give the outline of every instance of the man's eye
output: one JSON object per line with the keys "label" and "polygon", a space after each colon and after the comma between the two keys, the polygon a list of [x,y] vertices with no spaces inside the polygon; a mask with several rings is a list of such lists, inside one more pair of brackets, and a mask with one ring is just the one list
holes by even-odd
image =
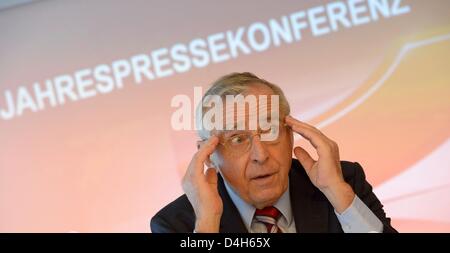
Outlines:
{"label": "man's eye", "polygon": [[231,137],[230,142],[231,144],[235,145],[243,143],[245,141],[245,137],[241,135],[239,135]]}

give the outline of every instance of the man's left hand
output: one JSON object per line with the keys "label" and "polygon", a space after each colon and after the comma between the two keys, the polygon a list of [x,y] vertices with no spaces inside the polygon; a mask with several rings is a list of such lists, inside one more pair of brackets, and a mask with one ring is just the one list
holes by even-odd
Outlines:
{"label": "man's left hand", "polygon": [[288,126],[290,126],[293,131],[299,134],[309,141],[316,150],[318,155],[317,161],[312,158],[304,149],[298,146],[294,148],[294,154],[303,166],[312,183],[321,191],[322,191],[338,213],[341,213],[347,209],[353,201],[355,194],[350,186],[344,180],[340,163],[339,149],[337,144],[326,136],[316,128],[301,121],[297,120],[290,116],[286,116],[285,121]]}

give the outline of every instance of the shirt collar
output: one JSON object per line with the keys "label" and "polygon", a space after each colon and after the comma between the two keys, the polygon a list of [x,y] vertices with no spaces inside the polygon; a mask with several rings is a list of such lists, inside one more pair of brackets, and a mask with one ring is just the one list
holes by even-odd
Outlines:
{"label": "shirt collar", "polygon": [[[254,206],[244,201],[234,190],[228,183],[224,178],[225,187],[231,199],[238,210],[243,221],[248,231],[250,231],[251,226],[256,209]],[[290,197],[289,182],[287,189],[282,195],[275,203],[274,205],[281,213],[286,220],[287,224],[291,224],[293,218],[292,213]]]}

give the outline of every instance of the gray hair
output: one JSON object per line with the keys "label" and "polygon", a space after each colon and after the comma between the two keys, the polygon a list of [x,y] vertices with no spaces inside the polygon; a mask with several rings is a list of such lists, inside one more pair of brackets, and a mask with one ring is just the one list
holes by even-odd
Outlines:
{"label": "gray hair", "polygon": [[202,117],[209,108],[209,107],[204,106],[208,102],[207,100],[210,95],[215,95],[220,97],[223,99],[228,95],[237,95],[245,93],[249,87],[260,84],[265,85],[273,91],[274,95],[278,95],[279,99],[281,116],[286,116],[290,114],[290,106],[283,92],[280,87],[276,85],[258,77],[250,72],[245,72],[241,73],[232,73],[224,76],[215,81],[209,89],[204,94],[201,101],[197,107],[196,112],[196,122],[198,129],[198,134],[201,139],[208,139],[210,136],[210,132],[203,128]]}

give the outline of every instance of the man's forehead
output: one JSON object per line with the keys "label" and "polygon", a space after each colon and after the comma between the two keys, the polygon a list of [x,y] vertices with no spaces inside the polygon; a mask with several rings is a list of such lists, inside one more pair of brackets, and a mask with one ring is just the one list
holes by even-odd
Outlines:
{"label": "man's forehead", "polygon": [[251,99],[247,96],[244,96],[245,101],[240,101],[234,100],[224,104],[224,111],[225,111],[227,115],[237,114],[238,110],[244,110],[240,112],[244,112],[247,115],[252,116],[256,116],[260,112],[266,112],[269,114],[274,109],[278,109],[274,107],[273,107],[269,97],[267,100],[261,99],[259,99],[255,100]]}
{"label": "man's forehead", "polygon": [[280,111],[279,106],[272,106],[271,101],[264,101],[260,99],[255,103],[245,103],[244,106],[239,107],[234,104],[230,105],[231,104],[226,105],[224,109],[224,124],[226,127],[226,129],[235,129],[238,125],[247,127],[252,123],[260,124],[261,123],[270,122],[273,120],[278,121],[279,119]]}
{"label": "man's forehead", "polygon": [[[263,84],[251,86],[243,93],[236,95],[227,95],[221,96],[213,95],[211,96],[206,105],[210,107],[202,117],[203,126],[210,131],[215,129],[219,131],[226,130],[247,130],[252,131],[260,129],[263,130],[268,130],[268,124],[275,122],[279,122],[280,116],[279,95],[274,94],[273,90],[266,85]],[[210,101],[214,101],[212,104]]]}

